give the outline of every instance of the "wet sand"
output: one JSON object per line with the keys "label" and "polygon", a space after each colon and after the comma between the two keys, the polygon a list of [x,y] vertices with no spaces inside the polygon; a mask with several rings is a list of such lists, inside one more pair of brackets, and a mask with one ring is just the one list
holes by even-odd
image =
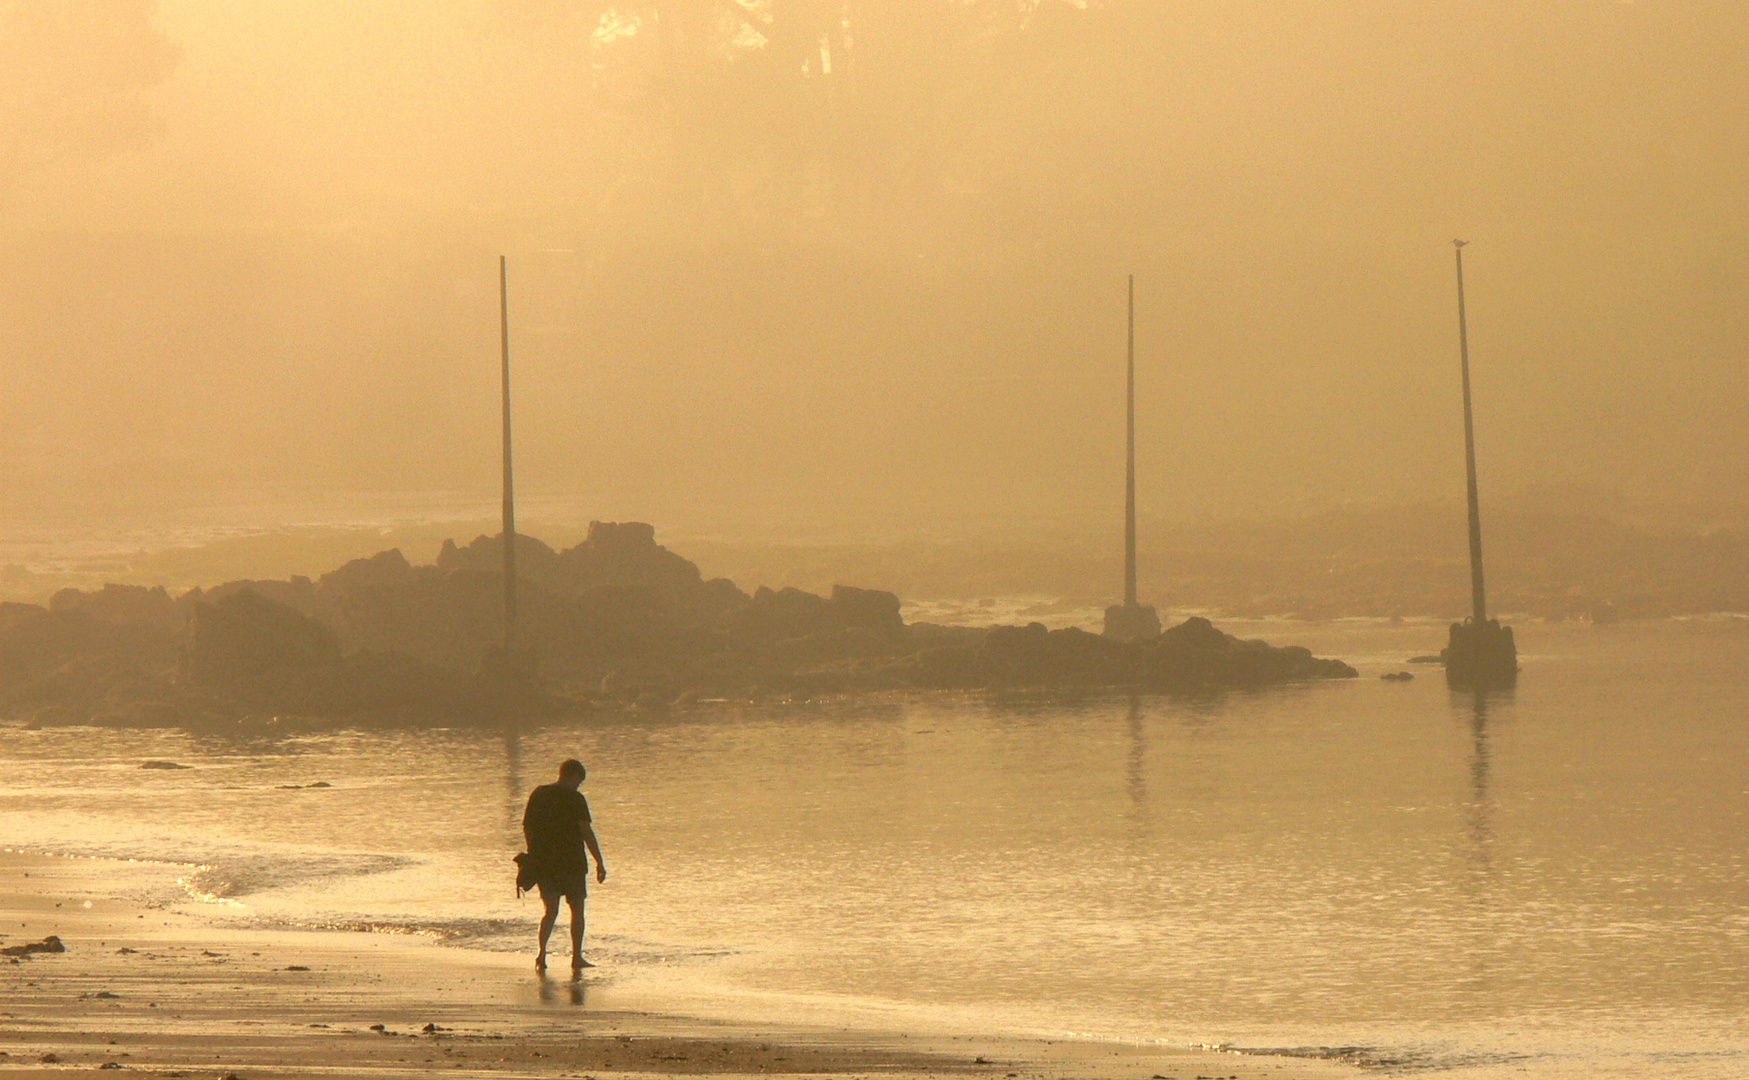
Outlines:
{"label": "wet sand", "polygon": [[754,1023],[729,1024],[590,1006],[591,979],[536,978],[529,957],[469,951],[405,936],[357,932],[234,930],[143,903],[180,873],[175,867],[0,853],[0,950],[57,936],[67,951],[0,958],[0,1075],[28,1077],[126,1071],[169,1077],[417,1076],[590,1077],[601,1080],[631,1075],[989,1077],[999,1080],[1208,1080],[1355,1076],[1357,1071],[1337,1063],[1180,1048],[1086,1042],[928,1036]]}

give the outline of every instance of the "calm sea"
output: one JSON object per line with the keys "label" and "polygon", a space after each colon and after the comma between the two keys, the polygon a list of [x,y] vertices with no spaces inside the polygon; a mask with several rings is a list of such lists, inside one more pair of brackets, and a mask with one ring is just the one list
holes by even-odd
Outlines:
{"label": "calm sea", "polygon": [[[941,697],[706,706],[664,717],[618,718],[507,735],[454,730],[222,741],[171,734],[0,726],[0,847],[187,863],[181,892],[152,898],[220,920],[426,932],[467,948],[527,949],[538,905],[511,895],[522,800],[566,755],[582,757],[611,876],[591,897],[592,1004],[867,1026],[1283,1047],[1340,1047],[1393,1069],[1491,1076],[1749,1076],[1749,620],[1711,619],[1606,627],[1522,625],[1523,678],[1516,691],[1484,698],[1448,691],[1435,668],[1402,666],[1408,655],[1438,650],[1444,630],[1431,624],[1227,624],[1239,632],[1347,658],[1361,679],[1200,698]],[[144,759],[173,759],[187,770],[141,770]],[[1394,669],[1417,672],[1408,684],[1378,679]]]}

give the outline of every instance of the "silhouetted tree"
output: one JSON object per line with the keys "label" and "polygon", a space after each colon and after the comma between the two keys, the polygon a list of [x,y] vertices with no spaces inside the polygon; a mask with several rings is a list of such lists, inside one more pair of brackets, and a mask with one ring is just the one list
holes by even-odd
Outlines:
{"label": "silhouetted tree", "polygon": [[169,76],[181,53],[151,22],[157,5],[151,0],[0,0],[0,198],[28,173],[65,159],[102,156],[145,140],[155,129],[146,92]]}

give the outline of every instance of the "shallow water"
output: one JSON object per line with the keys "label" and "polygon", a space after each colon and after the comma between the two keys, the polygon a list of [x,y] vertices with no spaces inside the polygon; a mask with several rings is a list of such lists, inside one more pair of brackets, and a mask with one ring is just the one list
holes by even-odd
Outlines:
{"label": "shallow water", "polygon": [[[1432,667],[1405,685],[1376,677],[1441,644],[1442,627],[1367,623],[1227,625],[1241,633],[1306,644],[1360,666],[1362,679],[1198,699],[932,697],[822,704],[720,706],[661,719],[617,720],[508,736],[458,732],[321,735],[255,743],[195,740],[182,734],[0,728],[0,846],[190,862],[183,894],[158,898],[226,919],[419,930],[482,948],[527,948],[537,905],[510,890],[522,800],[567,755],[583,757],[611,877],[591,898],[590,951],[602,963],[589,1002],[861,1025],[1228,1043],[1249,1047],[1352,1047],[1356,1058],[1397,1068],[1495,1075],[1745,1076],[1749,1058],[1749,621],[1721,619],[1617,627],[1521,626],[1522,685],[1485,700],[1448,691]],[[175,759],[190,770],[140,770],[146,758]]]}

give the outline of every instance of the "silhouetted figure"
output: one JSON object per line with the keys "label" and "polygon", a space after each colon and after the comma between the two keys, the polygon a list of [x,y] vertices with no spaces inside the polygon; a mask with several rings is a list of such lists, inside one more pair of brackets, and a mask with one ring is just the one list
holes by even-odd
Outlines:
{"label": "silhouetted figure", "polygon": [[1129,281],[1127,383],[1125,561],[1125,598],[1123,604],[1107,607],[1103,635],[1118,641],[1151,640],[1160,634],[1161,626],[1155,608],[1138,603],[1137,592],[1135,462],[1134,278],[1131,274]]}
{"label": "silhouetted figure", "polygon": [[1479,502],[1471,396],[1462,259],[1462,249],[1466,241],[1455,240],[1466,460],[1467,500],[1473,612],[1469,620],[1451,625],[1448,646],[1444,653],[1448,684],[1455,688],[1482,688],[1508,685],[1515,681],[1518,670],[1516,647],[1511,629],[1487,617],[1482,556]]}
{"label": "silhouetted figure", "polygon": [[579,789],[585,777],[585,767],[573,758],[562,763],[557,782],[535,788],[529,798],[522,823],[528,852],[524,869],[530,871],[545,909],[539,928],[539,951],[534,966],[544,973],[549,939],[557,919],[561,898],[571,906],[572,974],[594,965],[583,959],[581,948],[585,926],[586,882],[590,856],[595,857],[597,882],[605,882],[606,872],[586,799]]}

